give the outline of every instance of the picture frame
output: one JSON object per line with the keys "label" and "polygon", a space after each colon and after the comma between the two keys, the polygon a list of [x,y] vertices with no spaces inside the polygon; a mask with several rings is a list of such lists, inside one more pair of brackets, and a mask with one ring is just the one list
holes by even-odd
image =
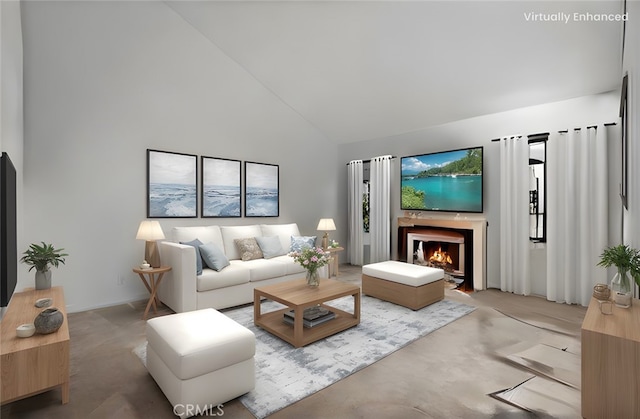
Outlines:
{"label": "picture frame", "polygon": [[147,149],[147,218],[197,218],[197,156],[188,154],[157,150]]}
{"label": "picture frame", "polygon": [[279,166],[274,164],[259,163],[253,162],[245,162],[245,168],[244,172],[245,178],[245,217],[279,217]]}
{"label": "picture frame", "polygon": [[211,157],[201,156],[201,167],[202,173],[201,180],[201,216],[204,218],[226,218],[241,217],[241,161],[237,160]]}
{"label": "picture frame", "polygon": [[627,106],[628,90],[628,74],[624,75],[622,83],[621,96],[619,115],[621,119],[621,175],[620,196],[624,208],[628,210],[628,149],[628,110]]}

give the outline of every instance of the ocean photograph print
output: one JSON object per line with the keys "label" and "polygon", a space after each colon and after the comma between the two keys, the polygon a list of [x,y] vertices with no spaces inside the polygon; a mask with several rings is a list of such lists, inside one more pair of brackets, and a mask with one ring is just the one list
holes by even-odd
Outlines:
{"label": "ocean photograph print", "polygon": [[193,155],[147,149],[147,218],[184,218],[197,216],[197,156]]}
{"label": "ocean photograph print", "polygon": [[201,213],[202,217],[241,217],[241,162],[238,160],[216,158],[201,156],[202,170],[202,206]]}
{"label": "ocean photograph print", "polygon": [[245,217],[279,217],[279,165],[249,162],[245,162]]}

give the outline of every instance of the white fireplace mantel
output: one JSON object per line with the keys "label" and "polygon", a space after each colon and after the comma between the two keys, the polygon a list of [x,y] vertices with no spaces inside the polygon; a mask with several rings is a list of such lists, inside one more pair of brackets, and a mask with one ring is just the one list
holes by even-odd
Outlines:
{"label": "white fireplace mantel", "polygon": [[415,217],[398,217],[398,227],[437,227],[472,230],[473,232],[473,286],[474,290],[482,290],[486,289],[486,235],[487,223],[486,219],[477,217],[435,217],[423,218]]}

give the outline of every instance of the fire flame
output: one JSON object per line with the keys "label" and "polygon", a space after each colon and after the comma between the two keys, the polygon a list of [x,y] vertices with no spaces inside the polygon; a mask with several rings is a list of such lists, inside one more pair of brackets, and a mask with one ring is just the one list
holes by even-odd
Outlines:
{"label": "fire flame", "polygon": [[438,250],[434,252],[432,256],[429,259],[430,263],[431,262],[443,263],[452,264],[452,260],[450,256],[449,256],[447,252],[443,252],[440,247]]}

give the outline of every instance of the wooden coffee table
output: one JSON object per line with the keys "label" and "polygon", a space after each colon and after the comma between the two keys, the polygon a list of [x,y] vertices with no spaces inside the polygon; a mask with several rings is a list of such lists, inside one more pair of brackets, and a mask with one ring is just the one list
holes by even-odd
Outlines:
{"label": "wooden coffee table", "polygon": [[[359,324],[360,320],[360,310],[361,294],[358,286],[331,279],[321,278],[319,287],[309,287],[305,279],[300,279],[254,288],[254,324],[286,341],[295,347],[301,347]],[[309,328],[303,327],[303,312],[305,308],[313,307],[319,305],[335,313],[335,318],[319,325]],[[354,297],[354,307],[352,314],[330,306],[324,303],[349,295]],[[261,313],[261,297],[284,304],[287,308],[265,313]],[[284,313],[292,309],[296,312],[293,326],[285,323],[283,319]]]}

